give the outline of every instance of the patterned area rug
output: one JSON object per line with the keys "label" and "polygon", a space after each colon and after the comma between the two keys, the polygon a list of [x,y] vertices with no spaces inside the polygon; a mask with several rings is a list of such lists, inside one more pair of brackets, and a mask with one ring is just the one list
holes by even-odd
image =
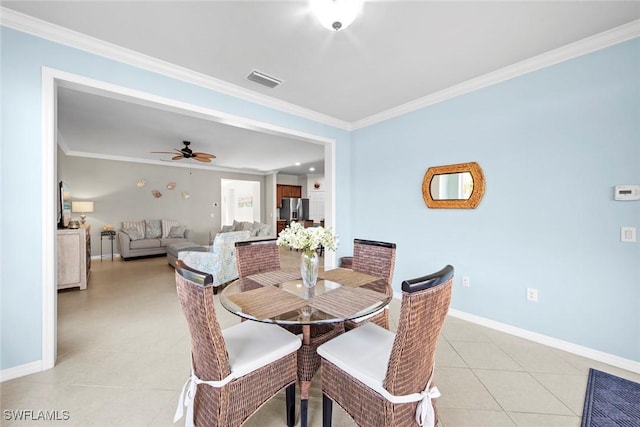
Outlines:
{"label": "patterned area rug", "polygon": [[613,426],[636,427],[640,426],[640,384],[590,368],[583,412],[582,427],[596,427]]}

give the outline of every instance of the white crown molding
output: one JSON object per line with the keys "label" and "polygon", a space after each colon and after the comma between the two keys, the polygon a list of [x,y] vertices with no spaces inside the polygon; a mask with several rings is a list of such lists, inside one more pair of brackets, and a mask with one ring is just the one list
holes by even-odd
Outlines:
{"label": "white crown molding", "polygon": [[357,121],[351,123],[351,129],[354,130],[362,128],[424,108],[510,79],[566,61],[586,54],[636,38],[640,36],[640,20],[636,20],[629,23],[595,35],[559,48],[514,64],[453,86],[432,94]]}
{"label": "white crown molding", "polygon": [[140,53],[130,50],[0,6],[0,24],[24,32],[75,48],[164,75],[261,105],[344,130],[356,130],[427,107],[516,77],[572,59],[640,36],[640,19],[631,22],[559,48],[461,83],[424,97],[353,122],[349,122],[270,97]]}
{"label": "white crown molding", "polygon": [[58,43],[144,69],[232,96],[251,102],[344,130],[350,130],[350,123],[321,113],[264,95],[159,59],[103,41],[98,39],[0,6],[0,24],[4,26]]}
{"label": "white crown molding", "polygon": [[197,163],[182,162],[169,160],[156,160],[144,159],[132,157],[102,154],[69,150],[59,144],[65,155],[72,157],[93,158],[93,159],[117,161],[132,163],[138,163],[169,167],[173,167],[193,169],[204,170],[215,172],[227,172],[240,174],[257,175],[263,176],[271,173],[271,171],[248,170],[201,165]]}

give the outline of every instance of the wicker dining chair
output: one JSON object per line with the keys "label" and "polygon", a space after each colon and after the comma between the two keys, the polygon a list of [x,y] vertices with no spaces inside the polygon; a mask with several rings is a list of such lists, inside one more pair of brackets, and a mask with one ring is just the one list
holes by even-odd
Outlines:
{"label": "wicker dining chair", "polygon": [[286,388],[286,416],[288,427],[295,424],[295,391],[297,375],[297,351],[301,344],[299,338],[283,329],[264,323],[252,321],[244,322],[222,330],[216,317],[212,275],[195,270],[178,260],[176,264],[176,283],[178,296],[191,336],[191,351],[192,371],[182,391],[174,422],[181,418],[186,406],[186,425],[209,426],[240,426],[266,402],[281,390]]}
{"label": "wicker dining chair", "polygon": [[359,426],[411,426],[422,425],[432,427],[437,423],[434,399],[440,395],[433,385],[434,363],[437,342],[450,304],[454,269],[449,265],[438,272],[427,276],[403,282],[399,325],[395,334],[371,322],[349,331],[321,346],[317,350],[322,359],[321,371],[323,398],[323,427],[331,426],[332,401],[342,407]]}
{"label": "wicker dining chair", "polygon": [[[391,286],[395,264],[396,247],[395,243],[382,242],[358,239],[354,239],[354,254],[351,268],[355,271],[382,278],[384,279],[387,285],[383,288],[379,287],[373,290],[385,293],[391,293]],[[367,317],[345,322],[345,330],[350,330],[366,322],[372,322],[389,330],[389,311],[386,306],[385,308]]]}
{"label": "wicker dining chair", "polygon": [[[297,373],[301,388],[301,418],[306,419],[308,404],[306,397],[309,393],[312,379],[320,366],[320,358],[316,351],[317,347],[344,332],[344,326],[342,322],[337,324],[314,325],[310,330],[309,342],[302,345],[298,351],[298,362]],[[236,242],[236,260],[238,267],[239,277],[241,278],[255,274],[264,273],[281,269],[279,249],[276,238],[247,241]],[[303,335],[303,328],[299,325],[280,325],[285,329],[294,334]]]}

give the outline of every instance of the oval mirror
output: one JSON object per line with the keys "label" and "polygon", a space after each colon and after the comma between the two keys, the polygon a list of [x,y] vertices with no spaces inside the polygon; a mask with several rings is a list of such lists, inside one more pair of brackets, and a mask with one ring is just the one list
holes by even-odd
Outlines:
{"label": "oval mirror", "polygon": [[448,208],[471,209],[477,207],[484,193],[484,178],[480,166],[474,162],[449,165],[428,168],[423,180],[422,188],[423,198],[426,204],[430,208]]}
{"label": "oval mirror", "polygon": [[461,172],[463,173],[435,174],[430,183],[430,194],[434,200],[468,200],[472,194],[473,188],[473,179],[470,172]]}

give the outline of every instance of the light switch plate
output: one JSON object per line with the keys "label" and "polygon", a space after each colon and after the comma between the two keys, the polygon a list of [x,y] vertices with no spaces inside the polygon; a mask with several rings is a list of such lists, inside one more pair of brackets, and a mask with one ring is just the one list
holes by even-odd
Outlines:
{"label": "light switch plate", "polygon": [[636,227],[621,227],[621,242],[636,242],[637,240],[637,232]]}

